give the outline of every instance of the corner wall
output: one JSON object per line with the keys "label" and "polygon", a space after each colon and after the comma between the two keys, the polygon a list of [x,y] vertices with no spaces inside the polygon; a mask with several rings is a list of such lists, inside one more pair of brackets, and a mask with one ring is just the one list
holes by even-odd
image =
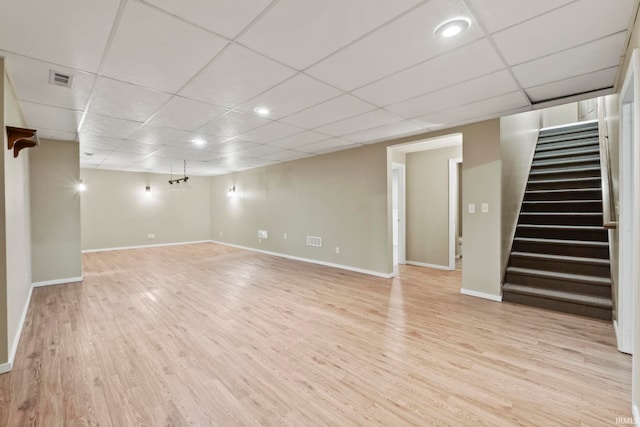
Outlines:
{"label": "corner wall", "polygon": [[80,197],[77,187],[80,173],[79,160],[79,143],[72,141],[57,141],[41,139],[40,146],[30,152],[29,166],[31,189],[31,220],[32,272],[34,284],[51,283],[79,280],[82,274],[80,209]]}

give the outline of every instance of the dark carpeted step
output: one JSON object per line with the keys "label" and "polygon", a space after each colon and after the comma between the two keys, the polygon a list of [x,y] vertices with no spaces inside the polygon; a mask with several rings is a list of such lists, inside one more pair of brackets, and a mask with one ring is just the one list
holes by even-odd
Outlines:
{"label": "dark carpeted step", "polygon": [[[519,274],[523,274],[522,270],[530,275],[540,278],[585,283],[592,285],[595,283],[602,285],[607,285],[609,290],[611,284],[610,263],[608,259],[568,256],[547,254],[520,252],[511,252],[510,266],[507,270],[507,275]],[[513,283],[521,283],[511,280],[507,280]],[[538,275],[530,273],[538,271]]]}
{"label": "dark carpeted step", "polygon": [[529,212],[521,211],[519,218],[519,222],[530,224],[542,224],[555,225],[578,225],[603,226],[603,218],[602,213],[578,212]]}
{"label": "dark carpeted step", "polygon": [[574,178],[564,177],[559,179],[555,178],[540,177],[536,178],[529,178],[526,189],[527,191],[546,190],[577,189],[599,187],[601,186],[601,178],[599,174],[598,176],[585,177],[581,178]]}
{"label": "dark carpeted step", "polygon": [[602,200],[602,190],[598,187],[592,187],[590,188],[582,188],[560,189],[553,190],[549,189],[545,190],[529,190],[525,192],[524,201],[552,201],[556,200],[560,201],[571,200]]}
{"label": "dark carpeted step", "polygon": [[541,253],[582,257],[592,258],[609,259],[609,247],[608,242],[557,239],[532,238],[526,237],[516,237],[514,240],[512,250],[518,252]]}

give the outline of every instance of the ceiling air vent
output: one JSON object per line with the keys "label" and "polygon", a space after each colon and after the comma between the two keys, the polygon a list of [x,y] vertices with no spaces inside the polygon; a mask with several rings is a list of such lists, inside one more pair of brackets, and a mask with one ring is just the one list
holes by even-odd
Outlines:
{"label": "ceiling air vent", "polygon": [[70,88],[72,83],[73,77],[72,75],[64,74],[50,69],[49,83],[55,85]]}

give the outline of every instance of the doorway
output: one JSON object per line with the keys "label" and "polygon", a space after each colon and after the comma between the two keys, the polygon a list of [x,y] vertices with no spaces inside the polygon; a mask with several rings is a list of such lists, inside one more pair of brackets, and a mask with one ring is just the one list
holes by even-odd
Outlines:
{"label": "doorway", "polygon": [[405,190],[405,182],[406,178],[405,171],[405,165],[400,163],[392,163],[392,231],[393,253],[393,262],[394,270],[397,270],[397,265],[406,263],[405,252],[406,245],[405,240],[406,227],[405,200],[406,193]]}

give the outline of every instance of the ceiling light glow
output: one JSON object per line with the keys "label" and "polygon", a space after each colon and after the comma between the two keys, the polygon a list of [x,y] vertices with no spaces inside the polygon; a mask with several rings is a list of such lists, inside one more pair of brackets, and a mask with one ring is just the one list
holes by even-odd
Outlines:
{"label": "ceiling light glow", "polygon": [[262,116],[266,116],[270,113],[269,109],[268,109],[264,107],[256,107],[253,111]]}
{"label": "ceiling light glow", "polygon": [[198,146],[202,146],[206,144],[206,141],[204,139],[198,138],[191,141]]}
{"label": "ceiling light glow", "polygon": [[470,27],[471,21],[467,18],[461,17],[448,20],[442,23],[435,28],[434,32],[434,36],[438,38],[449,38],[460,34],[466,31]]}

